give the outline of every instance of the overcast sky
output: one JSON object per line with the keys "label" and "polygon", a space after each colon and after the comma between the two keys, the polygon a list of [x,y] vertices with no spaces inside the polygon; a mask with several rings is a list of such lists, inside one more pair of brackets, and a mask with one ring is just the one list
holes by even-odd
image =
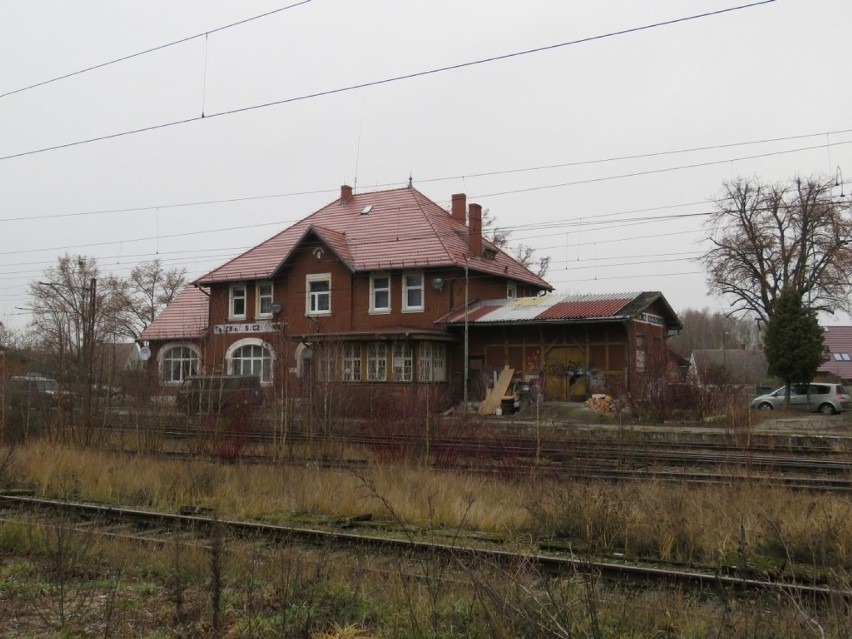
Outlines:
{"label": "overcast sky", "polygon": [[[333,200],[344,182],[361,191],[412,184],[445,208],[452,193],[465,192],[522,242],[553,258],[546,278],[561,294],[661,290],[676,311],[694,308],[728,309],[729,301],[708,297],[703,267],[693,259],[707,249],[705,220],[725,181],[741,177],[781,183],[794,176],[834,178],[847,172],[846,199],[852,203],[852,79],[850,72],[852,3],[847,0],[782,0],[689,20],[677,20],[749,4],[744,0],[671,1],[467,0],[159,1],[0,1],[0,322],[15,328],[27,324],[27,286],[63,253],[96,256],[103,273],[127,275],[135,263],[156,257],[197,277]],[[32,85],[183,39],[182,43],[27,90]],[[400,80],[395,78],[479,61],[483,62]],[[565,43],[570,44],[498,60],[485,60]],[[295,5],[231,28],[220,27]]]}

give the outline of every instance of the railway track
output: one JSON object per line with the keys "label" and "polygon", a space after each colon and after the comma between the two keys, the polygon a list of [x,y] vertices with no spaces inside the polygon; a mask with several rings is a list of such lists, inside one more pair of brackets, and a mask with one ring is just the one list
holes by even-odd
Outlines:
{"label": "railway track", "polygon": [[[351,432],[333,432],[313,437],[296,430],[287,434],[288,454],[283,459],[279,456],[276,463],[312,463],[330,467],[345,467],[365,463],[366,459],[393,461],[424,457],[428,447],[429,463],[436,468],[474,473],[615,481],[640,480],[702,484],[766,483],[801,490],[852,492],[852,453],[848,439],[818,440],[816,445],[782,445],[769,441],[746,446],[728,442],[699,440],[678,441],[656,438],[639,439],[641,432],[625,441],[610,436],[551,438],[539,439],[498,434],[487,437],[431,437],[427,443],[424,436],[399,434],[380,435]],[[233,435],[239,440],[239,459],[245,463],[268,463],[272,459],[263,451],[274,443],[270,432],[250,432]],[[334,447],[365,451],[363,458],[355,459],[325,453],[321,459],[309,459],[294,450],[320,444],[327,450]],[[163,437],[176,440],[193,439],[203,444],[210,443],[212,436],[188,427],[169,427],[162,431]],[[135,431],[114,426],[111,432],[131,434]],[[174,452],[172,456],[186,458],[194,455]],[[215,456],[215,444],[206,447]]]}
{"label": "railway track", "polygon": [[86,503],[44,499],[15,495],[0,495],[0,521],[32,523],[32,517],[61,514],[66,525],[70,518],[73,525],[90,533],[124,537],[139,542],[167,544],[177,532],[190,533],[200,542],[209,537],[214,526],[229,537],[257,540],[273,543],[301,544],[351,552],[389,553],[395,556],[423,556],[473,564],[483,562],[491,566],[511,567],[523,564],[537,569],[541,574],[560,575],[593,574],[612,581],[645,585],[661,585],[698,590],[722,590],[735,593],[754,592],[778,593],[817,603],[831,599],[852,600],[852,591],[818,583],[805,584],[792,578],[771,579],[754,572],[733,567],[715,572],[691,568],[641,564],[625,561],[602,561],[555,553],[522,553],[494,547],[437,543],[433,541],[287,526],[215,518],[214,514],[180,514]]}

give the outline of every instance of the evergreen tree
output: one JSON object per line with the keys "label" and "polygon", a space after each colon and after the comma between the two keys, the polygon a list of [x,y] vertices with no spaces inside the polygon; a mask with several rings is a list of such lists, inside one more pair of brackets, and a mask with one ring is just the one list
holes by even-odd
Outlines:
{"label": "evergreen tree", "polygon": [[786,389],[785,396],[785,407],[789,407],[790,389],[792,383],[810,383],[815,376],[818,368],[826,359],[823,333],[814,310],[802,302],[801,294],[793,287],[788,287],[782,293],[774,305],[772,316],[767,325],[765,337],[765,352],[770,372],[784,381]]}

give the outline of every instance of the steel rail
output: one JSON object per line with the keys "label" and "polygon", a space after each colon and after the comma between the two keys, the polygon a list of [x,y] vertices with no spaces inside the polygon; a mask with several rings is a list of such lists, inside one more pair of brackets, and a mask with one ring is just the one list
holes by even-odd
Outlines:
{"label": "steel rail", "polygon": [[138,524],[175,527],[179,529],[210,530],[214,525],[222,526],[236,536],[266,539],[277,541],[287,540],[313,545],[371,549],[402,553],[415,553],[446,557],[463,562],[473,560],[501,566],[528,564],[549,575],[598,574],[606,579],[646,584],[657,583],[701,589],[711,588],[732,591],[770,591],[821,601],[833,598],[852,599],[852,589],[840,589],[822,585],[809,585],[794,581],[773,580],[694,570],[663,568],[639,564],[609,562],[552,554],[518,552],[478,546],[465,546],[404,538],[389,537],[217,518],[213,515],[180,514],[96,504],[10,495],[0,495],[0,503],[7,508],[14,506],[25,509],[45,509],[66,511],[100,522],[129,521]]}

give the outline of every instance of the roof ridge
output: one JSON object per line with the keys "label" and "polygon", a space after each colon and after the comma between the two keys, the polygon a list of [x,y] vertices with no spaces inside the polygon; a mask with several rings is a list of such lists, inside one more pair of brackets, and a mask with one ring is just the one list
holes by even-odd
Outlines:
{"label": "roof ridge", "polygon": [[448,256],[451,263],[456,264],[455,258],[447,245],[444,238],[444,234],[435,226],[431,214],[424,210],[424,208],[418,196],[425,198],[430,204],[441,210],[452,223],[459,224],[458,220],[452,217],[450,213],[428,198],[415,188],[411,187],[415,194],[413,198],[433,233],[443,248],[446,256]]}

